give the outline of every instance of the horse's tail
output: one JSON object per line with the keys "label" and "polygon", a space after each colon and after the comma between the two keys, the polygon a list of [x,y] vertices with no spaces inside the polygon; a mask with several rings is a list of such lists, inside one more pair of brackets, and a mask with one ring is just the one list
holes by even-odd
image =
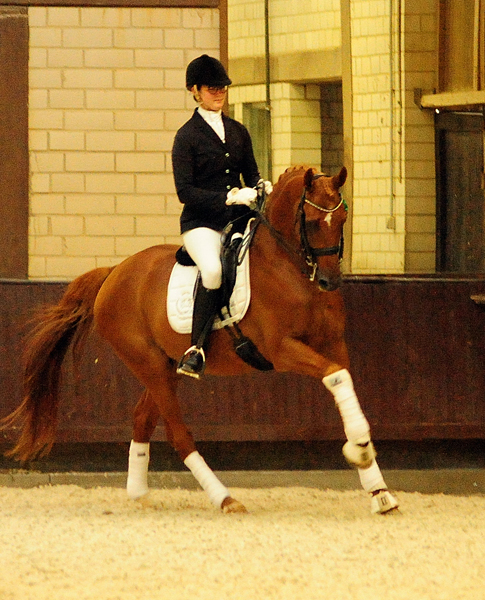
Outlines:
{"label": "horse's tail", "polygon": [[114,267],[104,267],[95,269],[82,275],[70,283],[60,301],[55,305],[50,305],[41,309],[31,321],[33,327],[25,340],[23,356],[23,400],[16,410],[0,421],[0,429],[13,428],[20,428],[20,434],[16,444],[6,455],[25,461],[38,456],[45,456],[51,449],[55,439],[59,401],[59,388],[62,364],[68,349],[72,343],[75,362],[79,358],[83,344],[91,328],[94,315],[94,304],[100,288]]}

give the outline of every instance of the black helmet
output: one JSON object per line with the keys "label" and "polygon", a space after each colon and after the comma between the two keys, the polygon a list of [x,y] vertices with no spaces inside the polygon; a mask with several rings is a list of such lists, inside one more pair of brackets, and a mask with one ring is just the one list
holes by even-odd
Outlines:
{"label": "black helmet", "polygon": [[229,78],[222,63],[218,60],[205,54],[189,62],[186,71],[186,86],[189,90],[195,85],[199,86],[204,85],[211,87],[222,87],[230,85],[233,82]]}

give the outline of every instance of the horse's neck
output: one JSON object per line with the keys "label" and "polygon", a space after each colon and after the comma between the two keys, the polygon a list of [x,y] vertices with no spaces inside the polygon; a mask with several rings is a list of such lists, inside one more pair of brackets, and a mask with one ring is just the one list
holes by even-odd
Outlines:
{"label": "horse's neck", "polygon": [[292,243],[296,243],[296,216],[299,199],[296,202],[289,190],[283,190],[281,194],[271,203],[268,212],[268,220],[275,229],[284,237],[287,242]]}
{"label": "horse's neck", "polygon": [[299,199],[295,203],[294,196],[284,189],[277,197],[273,196],[267,210],[266,218],[271,227],[259,226],[255,240],[255,244],[258,248],[257,253],[264,257],[264,261],[268,263],[278,263],[283,262],[290,264],[300,273],[304,265],[300,250],[301,246],[296,221],[296,214],[298,210]]}

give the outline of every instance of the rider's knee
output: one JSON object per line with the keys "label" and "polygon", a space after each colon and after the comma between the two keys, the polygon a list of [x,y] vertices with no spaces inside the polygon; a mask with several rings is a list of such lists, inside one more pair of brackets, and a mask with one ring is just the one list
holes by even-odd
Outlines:
{"label": "rider's knee", "polygon": [[222,266],[219,260],[219,264],[211,265],[211,268],[206,268],[201,271],[202,285],[207,289],[217,289],[221,286],[222,280]]}

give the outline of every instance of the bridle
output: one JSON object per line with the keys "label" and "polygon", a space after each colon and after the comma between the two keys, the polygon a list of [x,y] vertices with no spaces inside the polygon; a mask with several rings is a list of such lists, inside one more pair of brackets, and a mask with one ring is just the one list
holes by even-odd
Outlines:
{"label": "bridle", "polygon": [[[343,230],[341,233],[339,244],[335,246],[324,247],[316,248],[311,246],[308,239],[306,223],[305,203],[322,212],[329,213],[336,212],[343,204],[346,211],[348,210],[347,205],[339,192],[340,202],[334,208],[328,209],[320,206],[314,203],[306,197],[306,188],[304,187],[298,209],[300,216],[300,242],[305,254],[305,261],[307,265],[312,270],[309,276],[310,281],[314,281],[318,266],[316,258],[322,256],[329,256],[337,254],[340,262],[343,256],[344,245]],[[313,175],[313,181],[325,175],[323,173]]]}
{"label": "bridle", "polygon": [[[343,231],[341,234],[339,245],[335,246],[316,248],[312,247],[308,239],[304,206],[308,204],[321,211],[327,213],[332,213],[336,211],[343,205],[346,211],[348,210],[347,204],[339,192],[340,201],[337,206],[331,209],[324,208],[314,203],[306,198],[306,189],[304,186],[297,212],[297,219],[299,212],[300,228],[300,245],[305,255],[305,263],[310,269],[310,273],[307,272],[310,281],[314,281],[316,276],[318,266],[316,258],[320,256],[329,256],[337,254],[340,261],[343,255],[344,246]],[[258,200],[257,205],[254,210],[258,213],[258,220],[264,224],[269,230],[272,235],[288,252],[291,255],[301,256],[301,252],[299,252],[291,245],[286,240],[280,232],[274,228],[272,224],[265,217],[264,212],[266,196],[263,185],[258,190]],[[313,175],[313,181],[326,175],[322,173]]]}

